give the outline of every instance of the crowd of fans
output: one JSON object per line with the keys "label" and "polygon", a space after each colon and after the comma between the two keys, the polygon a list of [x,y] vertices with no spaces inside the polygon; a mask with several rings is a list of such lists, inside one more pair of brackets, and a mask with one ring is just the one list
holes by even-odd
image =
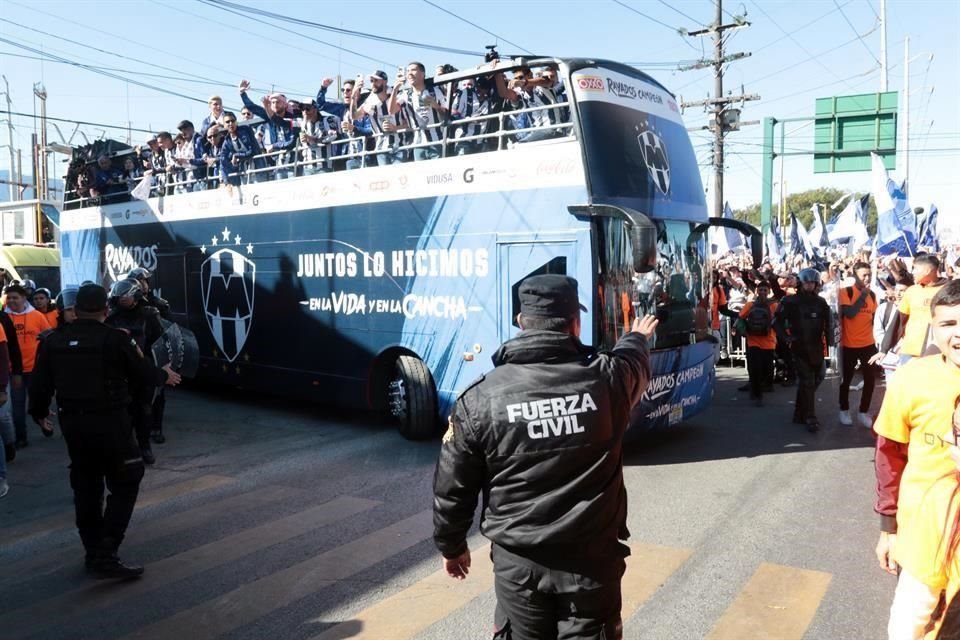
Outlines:
{"label": "crowd of fans", "polygon": [[438,65],[432,78],[426,77],[424,64],[415,61],[399,69],[392,86],[387,73],[381,70],[343,82],[340,101],[327,97],[333,79],[324,79],[314,100],[291,100],[279,93],[263,96],[259,104],[248,95],[250,84],[245,79],[238,85],[243,106],[238,115],[224,108],[221,96],[210,96],[208,103],[210,111],[197,128],[189,119],[178,122],[176,135],[164,130],[150,136],[145,144],[123,154],[102,152],[95,158],[77,160],[67,176],[68,202],[100,197],[101,202],[121,201],[129,192],[140,197],[190,192],[368,166],[427,160],[447,155],[466,155],[570,134],[566,89],[554,64],[534,70],[525,66],[513,69],[509,79],[497,67],[499,62],[496,58],[470,72],[460,73],[450,65]]}

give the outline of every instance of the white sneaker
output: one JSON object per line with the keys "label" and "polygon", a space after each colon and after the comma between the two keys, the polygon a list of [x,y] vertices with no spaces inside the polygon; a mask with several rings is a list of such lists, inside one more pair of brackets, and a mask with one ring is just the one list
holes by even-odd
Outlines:
{"label": "white sneaker", "polygon": [[861,391],[864,385],[863,381],[860,381],[855,384],[851,384],[849,388],[853,391]]}
{"label": "white sneaker", "polygon": [[868,413],[858,412],[858,419],[860,423],[863,427],[868,429],[872,429],[873,425],[873,419]]}
{"label": "white sneaker", "polygon": [[9,486],[6,480],[0,480],[0,498],[4,497],[8,494],[9,490]]}
{"label": "white sneaker", "polygon": [[851,426],[853,423],[849,411],[845,410],[841,410],[839,413],[839,420],[840,424],[846,426]]}

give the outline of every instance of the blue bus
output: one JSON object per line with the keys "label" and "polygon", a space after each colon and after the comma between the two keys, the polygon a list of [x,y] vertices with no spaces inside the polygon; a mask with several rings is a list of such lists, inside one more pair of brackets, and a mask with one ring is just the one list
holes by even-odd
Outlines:
{"label": "blue bus", "polygon": [[[576,277],[585,306],[581,340],[601,348],[612,346],[637,314],[656,313],[661,319],[653,351],[654,380],[632,417],[638,432],[676,424],[706,409],[715,387],[714,348],[702,309],[709,289],[704,231],[710,226],[697,161],[674,97],[653,78],[629,66],[601,60],[541,58],[510,60],[435,77],[432,82],[453,104],[459,86],[472,81],[494,91],[491,73],[552,69],[564,84],[566,97],[552,104],[545,119],[543,102],[437,124],[444,144],[437,159],[376,166],[374,144],[341,139],[329,145],[327,159],[360,158],[362,167],[302,174],[303,154],[287,154],[294,178],[259,180],[254,174],[271,170],[280,159],[268,157],[260,168],[250,165],[239,187],[200,190],[164,188],[135,197],[67,201],[60,220],[63,283],[97,280],[107,285],[138,265],[153,270],[156,291],[168,300],[177,320],[195,332],[202,353],[198,377],[240,387],[392,413],[404,438],[434,437],[460,389],[492,367],[491,358],[499,344],[517,334],[518,284],[532,274],[561,273]],[[755,236],[753,246],[760,247],[758,231],[744,224],[712,220]],[[535,126],[549,130],[528,138],[525,133]],[[460,151],[462,142],[474,142],[468,153]]]}

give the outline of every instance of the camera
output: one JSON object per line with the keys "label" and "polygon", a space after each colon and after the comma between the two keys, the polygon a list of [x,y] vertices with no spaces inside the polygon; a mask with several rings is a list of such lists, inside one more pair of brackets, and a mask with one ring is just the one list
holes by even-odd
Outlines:
{"label": "camera", "polygon": [[485,47],[487,51],[484,56],[484,61],[487,63],[500,59],[500,55],[496,49],[497,45],[486,45]]}

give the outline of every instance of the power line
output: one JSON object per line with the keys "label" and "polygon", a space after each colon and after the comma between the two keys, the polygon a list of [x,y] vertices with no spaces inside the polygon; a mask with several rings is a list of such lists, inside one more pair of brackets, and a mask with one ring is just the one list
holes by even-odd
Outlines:
{"label": "power line", "polygon": [[[853,0],[848,0],[838,7],[837,7],[802,25],[793,29],[794,34],[814,24],[838,11],[840,7],[847,6]],[[782,38],[777,38],[772,40],[766,44],[757,48],[755,52],[759,52],[777,44],[783,41]]]}
{"label": "power line", "polygon": [[699,25],[705,28],[706,24],[699,20],[698,20],[683,12],[663,0],[656,0],[661,4],[671,10],[680,15],[691,22]]}
{"label": "power line", "polygon": [[[158,74],[151,73],[138,70],[134,70],[93,65],[89,65],[90,69],[136,74],[140,76],[150,77],[173,80],[180,82],[219,86],[227,86],[211,81]],[[73,64],[72,61],[64,61],[57,59],[51,58],[47,52],[40,56],[31,56],[4,51],[0,51],[0,55],[24,59],[39,61],[51,62],[59,64]]]}
{"label": "power line", "polygon": [[484,28],[477,24],[472,22],[461,16],[444,8],[429,0],[422,0],[427,4],[469,25],[474,27],[483,32],[520,50],[521,51],[530,55],[534,55],[532,52],[519,45],[508,40],[499,35]]}
{"label": "power line", "polygon": [[[792,69],[805,63],[833,52],[849,45],[860,39],[859,36],[817,54],[812,55],[789,66],[779,68],[775,71],[771,73],[751,81],[755,83],[781,74],[786,71]],[[877,29],[877,24],[871,31],[863,35],[868,35]]]}
{"label": "power line", "polygon": [[[389,66],[393,66],[393,62],[387,62],[347,48],[329,43],[319,39],[285,27],[268,22],[264,22],[246,13],[200,0],[197,1],[208,4],[212,7],[257,23],[262,25],[264,24],[278,30],[289,33],[320,44],[331,47],[358,57]],[[322,56],[333,61],[335,59],[326,56]],[[237,27],[232,27],[238,30],[241,30]]]}
{"label": "power line", "polygon": [[340,34],[404,46],[446,53],[471,56],[480,56],[484,54],[478,52],[422,43],[341,28],[268,11],[224,0],[196,0],[200,2],[221,9],[227,7],[238,11],[276,20]]}
{"label": "power line", "polygon": [[685,44],[695,51],[698,50],[684,38],[686,34],[685,30],[680,28],[674,27],[632,7],[619,0],[611,0],[615,3],[659,25],[660,25],[681,36]]}
{"label": "power line", "polygon": [[[837,0],[832,1],[837,8],[844,20],[857,35],[858,33],[858,38],[866,51],[878,64],[881,64],[878,58],[873,53],[863,39],[864,36],[860,36],[857,31],[857,30],[837,2]],[[875,30],[876,26],[868,33],[868,34]]]}
{"label": "power line", "polygon": [[[155,47],[141,40],[136,40],[78,22],[72,18],[68,20],[59,15],[43,11],[37,8],[15,2],[10,3],[36,13],[70,23],[72,27],[79,27],[110,36],[110,37],[137,45],[138,49],[148,49],[159,53],[166,57],[171,57],[188,62],[193,66],[201,66],[228,74],[234,77],[242,77],[233,71],[203,63],[203,59],[187,58],[176,53]],[[176,7],[175,12],[199,17],[180,7]],[[150,63],[138,61],[142,64],[148,64],[152,66],[158,66]],[[236,83],[232,83],[224,86],[236,87]],[[200,76],[190,74],[196,77],[211,80]],[[254,84],[266,84],[258,81]],[[180,68],[173,71],[180,73]],[[211,81],[210,84],[219,84]],[[224,26],[218,22],[218,26]],[[320,57],[323,55],[314,53]],[[111,51],[110,55],[115,55]]]}
{"label": "power line", "polygon": [[[127,130],[135,131],[145,133],[154,133],[152,130],[133,127],[126,125],[114,125],[54,117],[47,115],[46,120],[58,122],[62,122],[87,126],[92,126],[106,129]],[[5,114],[13,116],[28,118],[35,120],[41,120],[40,115],[3,110],[0,110],[0,114]]]}
{"label": "power line", "polygon": [[48,56],[56,61],[87,70],[91,72],[118,80],[184,99],[201,103],[206,104],[207,100],[169,90],[110,72],[99,70],[93,66],[73,61],[46,53],[40,50],[0,37],[0,42],[41,55]]}

